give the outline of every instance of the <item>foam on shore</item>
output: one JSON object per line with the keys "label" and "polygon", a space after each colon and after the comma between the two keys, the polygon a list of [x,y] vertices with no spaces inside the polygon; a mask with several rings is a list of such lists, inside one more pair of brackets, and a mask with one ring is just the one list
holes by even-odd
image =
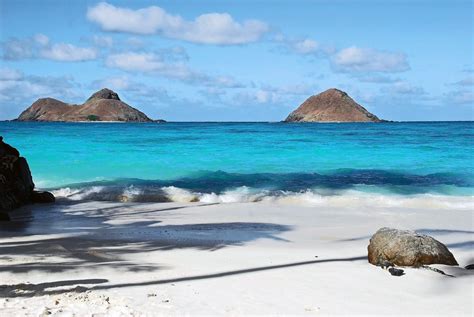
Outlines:
{"label": "foam on shore", "polygon": [[470,196],[453,196],[429,194],[403,195],[376,193],[370,193],[353,190],[338,191],[337,193],[327,193],[315,190],[308,190],[299,192],[283,191],[274,191],[262,189],[257,189],[244,186],[217,193],[212,192],[208,193],[195,192],[185,189],[172,186],[155,188],[151,187],[141,187],[132,185],[127,187],[99,186],[92,186],[84,188],[73,188],[67,187],[53,190],[53,194],[59,199],[64,199],[78,201],[102,201],[125,202],[171,202],[186,203],[190,202],[223,203],[258,202],[262,201],[304,205],[324,205],[336,207],[393,207],[451,209],[474,210],[474,198]]}

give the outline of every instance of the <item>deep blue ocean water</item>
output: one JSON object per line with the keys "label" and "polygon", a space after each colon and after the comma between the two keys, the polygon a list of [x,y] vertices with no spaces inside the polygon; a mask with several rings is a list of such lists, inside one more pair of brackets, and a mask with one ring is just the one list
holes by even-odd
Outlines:
{"label": "deep blue ocean water", "polygon": [[[394,195],[436,194],[441,195],[474,195],[474,122],[381,123],[377,124],[357,123],[330,124],[242,123],[171,123],[159,124],[129,123],[76,123],[0,122],[0,132],[6,142],[16,147],[27,158],[37,187],[52,189],[68,188],[71,194],[87,194],[89,199],[113,199],[121,195],[142,196],[146,200],[166,200],[166,189],[184,190],[196,193],[219,194],[237,189],[274,195],[281,193],[300,193],[310,191],[325,195],[338,195],[349,190]],[[108,193],[105,198],[97,192]]]}

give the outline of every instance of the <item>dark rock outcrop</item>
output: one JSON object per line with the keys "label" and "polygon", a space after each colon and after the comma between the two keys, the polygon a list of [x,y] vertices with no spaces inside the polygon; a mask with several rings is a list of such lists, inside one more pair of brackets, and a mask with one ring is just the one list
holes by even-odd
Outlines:
{"label": "dark rock outcrop", "polygon": [[81,105],[73,105],[51,98],[42,98],[33,103],[30,107],[21,113],[17,120],[20,121],[52,121],[69,122],[92,121],[115,121],[138,122],[153,122],[145,114],[138,110],[121,101],[117,93],[109,89],[105,88],[90,96],[85,103]]}
{"label": "dark rock outcrop", "polygon": [[371,264],[381,266],[385,263],[391,263],[395,265],[402,266],[419,267],[425,265],[435,264],[458,265],[457,261],[445,245],[431,237],[426,235],[418,234],[413,231],[393,229],[391,228],[381,228],[371,237],[368,249],[368,259]]}
{"label": "dark rock outcrop", "polygon": [[19,207],[25,204],[36,202],[54,202],[54,197],[51,193],[45,192],[37,192],[33,190],[35,186],[33,182],[28,164],[25,158],[21,157],[19,152],[14,148],[3,142],[3,137],[0,136],[0,213],[2,213],[1,218],[6,219],[8,211]]}
{"label": "dark rock outcrop", "polygon": [[311,96],[294,111],[283,121],[288,122],[379,122],[383,121],[376,116],[369,112],[363,107],[357,103],[346,93],[333,87],[317,95]]}

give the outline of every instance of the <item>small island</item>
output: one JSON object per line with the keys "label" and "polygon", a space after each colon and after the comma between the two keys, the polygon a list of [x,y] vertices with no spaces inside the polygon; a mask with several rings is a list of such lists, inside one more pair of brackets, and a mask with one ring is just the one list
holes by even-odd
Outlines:
{"label": "small island", "polygon": [[20,114],[17,121],[35,121],[58,122],[156,122],[164,122],[164,120],[158,120],[154,121],[142,112],[120,100],[119,94],[109,89],[105,88],[96,92],[81,105],[69,104],[53,98],[42,98],[37,100],[28,108]]}
{"label": "small island", "polygon": [[283,122],[382,122],[384,121],[368,111],[362,106],[357,103],[345,92],[335,88],[331,88],[317,95],[311,96],[286,118]]}

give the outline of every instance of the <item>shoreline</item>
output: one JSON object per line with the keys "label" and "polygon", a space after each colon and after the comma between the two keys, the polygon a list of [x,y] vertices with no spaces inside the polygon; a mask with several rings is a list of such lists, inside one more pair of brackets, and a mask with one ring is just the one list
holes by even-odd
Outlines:
{"label": "shoreline", "polygon": [[329,124],[342,123],[352,124],[367,123],[390,123],[399,124],[422,123],[473,123],[474,120],[459,120],[445,121],[441,120],[431,121],[410,121],[388,120],[383,121],[379,122],[335,122],[296,122],[274,121],[171,121],[159,122],[160,119],[148,122],[128,121],[62,121],[21,121],[14,119],[9,120],[0,120],[0,122],[19,122],[36,123],[34,122],[43,123],[94,123],[98,122],[107,123],[174,123],[172,124],[181,123],[190,123],[197,124],[195,123],[218,124],[225,124],[229,123],[242,124],[249,123],[247,124],[258,123],[271,123],[269,124],[279,123],[306,124],[310,124],[325,123]]}
{"label": "shoreline", "polygon": [[[8,228],[2,223],[0,245],[3,256],[0,260],[0,308],[8,314],[20,316],[35,312],[72,313],[83,315],[88,313],[153,315],[212,314],[389,314],[472,315],[472,273],[461,268],[474,260],[472,248],[473,228],[472,211],[451,209],[354,206],[309,206],[271,202],[241,203],[127,203],[70,201],[48,206],[36,205],[22,208],[18,213],[31,214],[35,221],[22,225],[14,223]],[[378,229],[384,226],[415,230],[430,235],[446,244],[459,262],[461,267],[433,266],[458,277],[452,278],[427,270],[407,268],[405,276],[395,277],[367,262],[368,239]]]}
{"label": "shoreline", "polygon": [[112,187],[96,185],[87,187],[61,187],[57,189],[46,188],[42,189],[52,192],[58,200],[81,202],[87,202],[146,203],[188,203],[192,204],[207,203],[277,203],[287,205],[314,207],[336,207],[345,208],[345,206],[356,207],[376,207],[385,208],[396,207],[412,209],[417,208],[436,209],[474,210],[474,196],[470,194],[460,195],[451,195],[436,193],[425,193],[405,195],[392,193],[370,192],[355,190],[347,190],[335,193],[327,193],[309,190],[297,192],[285,191],[270,192],[264,189],[255,189],[244,186],[231,189],[219,193],[194,191],[172,186],[168,186],[157,188],[152,192],[146,187],[132,186]]}

